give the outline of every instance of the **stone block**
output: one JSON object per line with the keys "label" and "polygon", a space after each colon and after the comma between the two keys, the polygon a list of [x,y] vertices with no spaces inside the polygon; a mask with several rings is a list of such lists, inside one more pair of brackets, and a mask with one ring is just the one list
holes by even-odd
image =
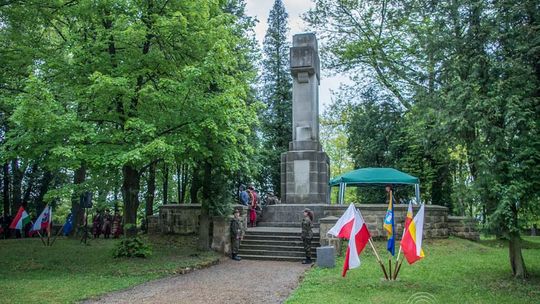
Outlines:
{"label": "stone block", "polygon": [[323,247],[318,247],[316,248],[317,256],[317,265],[318,267],[327,268],[331,268],[335,267],[335,258],[336,260],[335,248],[332,246],[321,246]]}

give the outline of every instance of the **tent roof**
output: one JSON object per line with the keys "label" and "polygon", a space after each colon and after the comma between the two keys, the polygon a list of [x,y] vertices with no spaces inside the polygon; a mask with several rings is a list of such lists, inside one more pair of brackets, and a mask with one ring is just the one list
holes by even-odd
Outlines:
{"label": "tent roof", "polygon": [[363,168],[351,171],[336,177],[329,182],[330,186],[334,186],[342,183],[349,184],[389,184],[419,184],[419,180],[418,178],[392,168]]}

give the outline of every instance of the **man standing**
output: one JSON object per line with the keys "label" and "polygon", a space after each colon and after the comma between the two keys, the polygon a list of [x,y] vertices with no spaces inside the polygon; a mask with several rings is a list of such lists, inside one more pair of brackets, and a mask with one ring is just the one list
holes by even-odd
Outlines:
{"label": "man standing", "polygon": [[230,227],[232,248],[231,249],[232,253],[231,257],[233,260],[240,261],[241,259],[238,255],[240,244],[240,242],[243,238],[243,227],[240,218],[240,209],[236,208],[234,211],[234,216],[232,220],[231,221]]}
{"label": "man standing", "polygon": [[249,213],[250,227],[256,227],[257,219],[257,213],[259,198],[258,194],[253,185],[254,184],[249,184],[248,187],[248,193],[250,201],[249,204],[250,210],[249,208],[250,215]]}
{"label": "man standing", "polygon": [[240,185],[239,190],[240,191],[239,194],[240,203],[245,206],[248,206],[249,202],[249,196],[247,191],[246,190],[244,185]]}

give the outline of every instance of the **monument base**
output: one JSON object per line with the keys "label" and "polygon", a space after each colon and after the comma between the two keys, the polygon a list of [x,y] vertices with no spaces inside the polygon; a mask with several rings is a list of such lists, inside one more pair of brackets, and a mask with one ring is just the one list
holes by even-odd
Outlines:
{"label": "monument base", "polygon": [[328,195],[329,191],[328,181],[330,176],[330,167],[328,155],[324,151],[310,150],[299,150],[297,151],[290,151],[286,152],[281,155],[281,201],[285,204],[324,204],[329,203],[329,199]]}
{"label": "monument base", "polygon": [[308,208],[314,212],[314,224],[317,224],[319,219],[325,217],[324,213],[325,209],[328,205],[326,204],[280,204],[276,205],[265,206],[263,216],[261,222],[270,224],[271,223],[277,226],[289,226],[286,224],[300,225],[303,217],[303,209]]}

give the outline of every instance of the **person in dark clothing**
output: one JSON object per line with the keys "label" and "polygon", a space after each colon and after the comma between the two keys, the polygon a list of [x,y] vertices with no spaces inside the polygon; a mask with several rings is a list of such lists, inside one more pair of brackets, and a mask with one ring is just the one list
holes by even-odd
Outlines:
{"label": "person in dark clothing", "polygon": [[232,251],[231,257],[233,260],[240,261],[241,259],[238,255],[240,244],[240,242],[243,238],[243,226],[240,217],[240,211],[239,209],[235,209],[233,218],[231,221],[230,227],[231,237],[231,253]]}
{"label": "person in dark clothing", "polygon": [[311,255],[311,244],[313,236],[312,226],[312,222],[314,217],[313,213],[309,208],[305,208],[303,212],[304,217],[303,217],[301,225],[302,229],[301,237],[303,242],[306,259],[302,261],[302,264],[312,264]]}

